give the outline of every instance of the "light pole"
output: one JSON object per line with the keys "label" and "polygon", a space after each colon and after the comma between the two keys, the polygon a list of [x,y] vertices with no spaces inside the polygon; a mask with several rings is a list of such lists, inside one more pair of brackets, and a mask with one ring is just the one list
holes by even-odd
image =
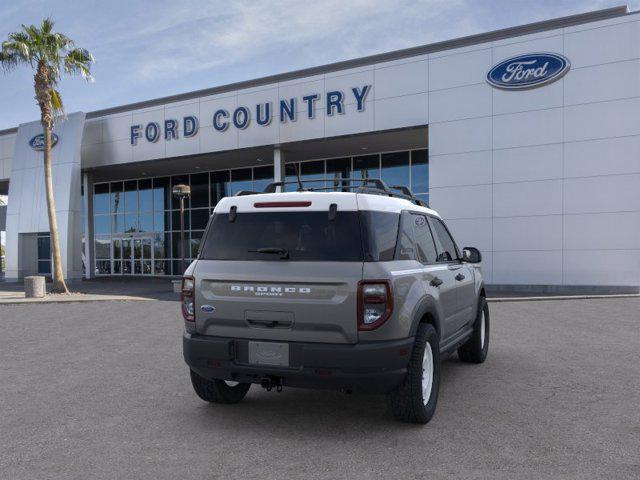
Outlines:
{"label": "light pole", "polygon": [[183,184],[179,184],[172,187],[172,192],[175,197],[179,199],[180,203],[180,224],[181,240],[180,244],[181,266],[182,275],[186,269],[185,262],[185,253],[184,249],[185,245],[184,217],[184,204],[185,200],[190,196],[190,186]]}

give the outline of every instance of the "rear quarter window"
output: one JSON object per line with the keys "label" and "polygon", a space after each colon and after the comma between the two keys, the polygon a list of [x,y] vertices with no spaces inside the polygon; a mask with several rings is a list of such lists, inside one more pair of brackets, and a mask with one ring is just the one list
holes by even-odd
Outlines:
{"label": "rear quarter window", "polygon": [[390,261],[394,259],[398,235],[400,213],[372,211],[361,211],[360,214],[361,225],[365,242],[364,248],[367,261]]}

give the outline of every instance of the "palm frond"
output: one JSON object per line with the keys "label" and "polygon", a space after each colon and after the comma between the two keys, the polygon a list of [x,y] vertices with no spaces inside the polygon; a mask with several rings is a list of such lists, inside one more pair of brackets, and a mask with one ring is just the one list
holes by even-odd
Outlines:
{"label": "palm frond", "polygon": [[50,17],[49,17],[42,19],[41,30],[44,35],[49,35],[52,31],[53,27],[56,23]]}
{"label": "palm frond", "polygon": [[64,106],[61,97],[59,93],[55,88],[51,88],[50,91],[51,103],[55,114],[64,114]]}
{"label": "palm frond", "polygon": [[44,18],[40,25],[22,25],[22,30],[8,35],[7,40],[0,45],[0,66],[5,70],[10,70],[24,63],[37,70],[36,79],[40,81],[40,87],[36,86],[36,96],[39,102],[47,104],[54,113],[64,113],[64,107],[60,94],[56,89],[61,76],[61,71],[71,75],[79,75],[92,82],[91,69],[94,58],[88,50],[76,46],[73,40],[61,33],[53,31],[54,21],[50,18]]}
{"label": "palm frond", "polygon": [[67,53],[64,60],[64,68],[67,73],[72,74],[79,74],[88,81],[93,81],[93,78],[91,74],[91,64],[95,62],[93,55],[88,50],[80,48],[75,48]]}

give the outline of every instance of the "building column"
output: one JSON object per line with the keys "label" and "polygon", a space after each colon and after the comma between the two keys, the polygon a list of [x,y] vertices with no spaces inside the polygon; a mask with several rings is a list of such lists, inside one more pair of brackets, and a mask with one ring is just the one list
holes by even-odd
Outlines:
{"label": "building column", "polygon": [[90,173],[85,172],[82,176],[83,188],[84,195],[83,198],[84,223],[83,227],[84,233],[84,252],[85,271],[84,278],[89,279],[93,277],[93,273],[95,270],[94,250],[93,213],[93,181]]}
{"label": "building column", "polygon": [[[286,178],[285,167],[285,163],[284,152],[278,147],[274,147],[274,182],[284,182]],[[281,192],[285,190],[281,187],[277,187],[276,192]]]}

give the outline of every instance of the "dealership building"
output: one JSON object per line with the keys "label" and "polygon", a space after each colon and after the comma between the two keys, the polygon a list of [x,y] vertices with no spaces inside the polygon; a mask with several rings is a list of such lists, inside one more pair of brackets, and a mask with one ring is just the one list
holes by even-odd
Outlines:
{"label": "dealership building", "polygon": [[[342,178],[377,178],[391,185],[404,184],[441,214],[461,246],[475,246],[483,253],[482,269],[488,285],[509,287],[637,292],[640,284],[640,14],[616,7],[232,84],[88,113],[74,112],[56,125],[53,154],[54,190],[64,270],[67,277],[181,275],[179,202],[171,195],[172,185],[187,184],[192,188],[185,219],[187,256],[195,256],[210,214],[219,199],[242,190],[261,191],[269,182],[285,179],[326,179],[326,186],[340,188]],[[0,195],[8,195],[8,204],[0,212],[0,228],[6,231],[6,280],[52,271],[41,150],[41,124],[33,122],[0,132]]]}

